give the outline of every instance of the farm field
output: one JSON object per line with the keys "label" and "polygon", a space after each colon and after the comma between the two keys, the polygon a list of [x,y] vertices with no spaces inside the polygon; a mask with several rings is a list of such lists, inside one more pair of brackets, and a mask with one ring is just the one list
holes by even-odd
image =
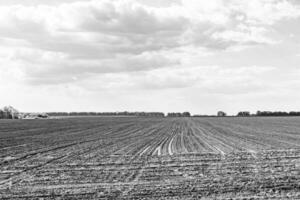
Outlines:
{"label": "farm field", "polygon": [[154,118],[132,117],[79,117],[73,118],[41,120],[0,120],[0,199],[117,199],[273,199],[300,199],[300,118],[294,117],[262,117],[190,118]]}

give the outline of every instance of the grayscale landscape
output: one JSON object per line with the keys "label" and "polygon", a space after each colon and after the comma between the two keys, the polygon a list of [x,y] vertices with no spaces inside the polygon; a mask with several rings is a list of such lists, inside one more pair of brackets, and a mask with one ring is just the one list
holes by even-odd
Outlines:
{"label": "grayscale landscape", "polygon": [[300,0],[0,0],[0,200],[73,200],[124,199],[147,200],[207,200],[300,199]]}
{"label": "grayscale landscape", "polygon": [[40,198],[49,199],[53,198],[76,199],[191,199],[204,197],[210,199],[261,199],[272,198],[283,199],[287,198],[296,199],[300,197],[300,134],[300,118],[284,117],[266,118],[262,117],[210,118],[160,118],[138,117],[78,117],[74,118],[20,121],[6,120],[0,121],[1,143],[0,155],[1,159],[0,167],[1,189],[2,199],[36,199]]}

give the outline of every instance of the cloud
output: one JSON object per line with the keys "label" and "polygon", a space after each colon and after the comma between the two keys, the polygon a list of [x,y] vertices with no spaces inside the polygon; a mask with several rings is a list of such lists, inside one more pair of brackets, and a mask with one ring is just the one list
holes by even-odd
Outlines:
{"label": "cloud", "polygon": [[[282,0],[253,0],[249,1],[233,0],[228,1],[222,0],[201,1],[193,0],[179,1],[161,6],[148,4],[143,1],[132,0],[126,1],[116,0],[110,1],[106,0],[100,1],[93,0],[91,1],[68,1],[64,3],[27,5],[10,5],[0,6],[0,62],[4,65],[0,68],[1,72],[9,68],[17,80],[32,84],[55,84],[79,82],[92,77],[103,76],[107,74],[123,74],[140,83],[141,87],[150,88],[178,87],[183,88],[196,83],[198,79],[206,79],[189,73],[193,72],[193,64],[185,66],[182,61],[189,60],[189,55],[197,56],[200,51],[210,53],[241,47],[260,45],[272,45],[276,43],[268,34],[272,25],[282,20],[300,17],[300,7],[292,1]],[[133,78],[134,74],[139,78]]]}
{"label": "cloud", "polygon": [[77,81],[84,78],[88,78],[96,74],[115,73],[122,73],[124,72],[129,73],[141,71],[145,71],[172,66],[179,65],[180,61],[177,59],[172,59],[172,60],[165,56],[155,52],[147,52],[136,55],[126,55],[122,54],[118,55],[113,58],[99,59],[87,59],[75,58],[69,59],[67,54],[58,52],[35,50],[23,48],[12,49],[11,52],[7,52],[9,55],[9,59],[1,61],[7,65],[3,66],[12,70],[14,69],[19,71],[21,75],[18,77],[24,81],[33,84],[57,84]]}
{"label": "cloud", "polygon": [[217,32],[212,35],[212,38],[214,38],[217,40],[222,40],[225,42],[233,44],[241,44],[245,45],[258,44],[273,44],[276,42],[263,36],[267,31],[265,28],[259,27],[261,28],[255,27],[249,27],[243,25],[239,26],[234,30],[226,30],[221,32]]}
{"label": "cloud", "polygon": [[237,68],[235,67],[229,67],[225,68],[221,66],[204,66],[200,67],[191,67],[183,69],[179,67],[174,68],[160,68],[149,71],[137,71],[132,74],[124,73],[112,73],[97,75],[97,77],[87,80],[84,79],[77,83],[87,90],[96,92],[108,90],[117,91],[146,91],[173,90],[180,90],[193,89],[194,92],[201,94],[221,94],[226,95],[243,94],[247,94],[266,91],[273,87],[273,85],[269,83],[272,78],[269,74],[276,73],[276,69],[274,67],[264,66],[246,66]]}
{"label": "cloud", "polygon": [[283,19],[296,18],[300,16],[299,11],[299,6],[295,5],[293,1],[283,0],[260,0],[246,1],[241,4],[238,0],[235,0],[235,2],[234,9],[241,10],[243,10],[246,18],[245,21],[250,24],[260,24],[260,25],[264,24],[271,25]]}

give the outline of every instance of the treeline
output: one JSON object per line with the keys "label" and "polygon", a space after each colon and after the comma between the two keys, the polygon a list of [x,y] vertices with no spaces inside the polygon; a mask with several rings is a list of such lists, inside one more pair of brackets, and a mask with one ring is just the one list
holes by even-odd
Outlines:
{"label": "treeline", "polygon": [[[241,117],[246,117],[253,116],[251,117],[260,116],[300,116],[300,111],[292,111],[288,112],[282,111],[258,111],[254,114],[252,114],[248,111],[241,111],[234,115],[229,115],[229,117],[236,117],[234,116]],[[225,117],[228,115],[225,112],[221,111],[220,111],[216,114],[218,115],[194,115],[191,117]]]}
{"label": "treeline", "polygon": [[250,112],[246,111],[242,111],[238,112],[237,116],[246,117],[246,116],[250,116]]}
{"label": "treeline", "polygon": [[194,114],[196,115],[192,115],[192,117],[217,117],[217,115],[212,115],[198,114]]}
{"label": "treeline", "polygon": [[192,115],[188,112],[182,112],[184,113],[176,112],[171,112],[173,113],[169,113],[168,112],[167,117],[189,117]]}
{"label": "treeline", "polygon": [[[165,114],[162,112],[129,112],[126,111],[122,112],[48,112],[47,114],[50,116],[135,116],[154,117],[165,117]],[[184,113],[177,112],[167,113],[167,117],[189,117],[192,115],[188,112],[182,112]]]}
{"label": "treeline", "polygon": [[125,111],[123,112],[48,112],[47,114],[50,116],[137,116],[154,117],[163,117],[165,116],[164,113],[160,112],[129,112]]}
{"label": "treeline", "polygon": [[[126,116],[149,117],[165,117],[165,114],[162,112],[130,112],[126,111],[120,112],[59,112],[37,113],[21,113],[17,110],[11,106],[4,106],[0,111],[0,119],[11,119],[34,118],[46,118],[49,116]],[[248,111],[241,111],[234,115],[238,117],[259,116],[300,116],[300,111],[292,111],[288,112],[282,111],[258,111],[254,114],[252,114]],[[191,117],[190,112],[173,112],[167,113],[166,117]],[[222,111],[218,111],[216,115],[193,115],[192,117],[225,117],[228,115]],[[235,117],[232,114],[231,117]]]}
{"label": "treeline", "polygon": [[258,111],[254,114],[250,114],[250,112],[246,111],[241,111],[243,112],[238,112],[237,116],[242,116],[240,117],[247,116],[300,116],[300,112],[298,111],[292,111],[288,112],[282,111]]}
{"label": "treeline", "polygon": [[287,112],[281,111],[277,111],[271,112],[273,111],[257,111],[256,116],[300,116],[300,112],[298,111],[293,111]]}

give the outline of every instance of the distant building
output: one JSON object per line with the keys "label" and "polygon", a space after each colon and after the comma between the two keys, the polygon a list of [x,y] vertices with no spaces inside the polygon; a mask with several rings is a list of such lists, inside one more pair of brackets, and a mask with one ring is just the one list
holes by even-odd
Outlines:
{"label": "distant building", "polygon": [[226,115],[226,113],[222,111],[219,111],[217,114],[218,117],[225,117]]}
{"label": "distant building", "polygon": [[28,114],[24,114],[22,118],[23,119],[42,119],[49,118],[49,115],[45,113],[26,113]]}
{"label": "distant building", "polygon": [[2,109],[0,109],[0,119],[18,119],[19,113],[16,109],[11,106],[6,106]]}
{"label": "distant building", "polygon": [[49,118],[49,115],[46,113],[24,113],[20,112],[13,107],[11,106],[6,106],[1,109],[0,110],[0,119],[40,119]]}

